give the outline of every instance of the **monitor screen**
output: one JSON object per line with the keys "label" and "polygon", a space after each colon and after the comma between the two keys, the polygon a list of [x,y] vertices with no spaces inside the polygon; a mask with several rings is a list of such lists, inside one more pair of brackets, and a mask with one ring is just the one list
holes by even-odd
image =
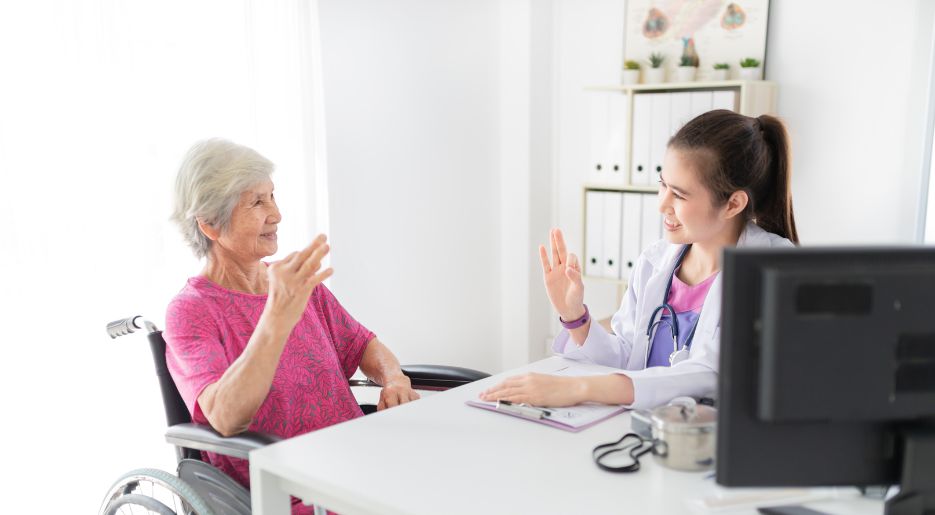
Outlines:
{"label": "monitor screen", "polygon": [[[889,485],[905,480],[906,449],[920,450],[919,440],[908,441],[906,434],[918,432],[931,448],[935,411],[935,248],[921,247],[845,248],[726,249],[723,258],[723,287],[718,404],[717,483],[727,486],[780,486]],[[926,467],[935,470],[935,453]]]}

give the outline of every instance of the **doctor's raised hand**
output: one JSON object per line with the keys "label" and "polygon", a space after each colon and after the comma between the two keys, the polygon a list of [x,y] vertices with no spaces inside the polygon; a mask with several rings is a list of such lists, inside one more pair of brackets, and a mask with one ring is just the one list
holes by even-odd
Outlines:
{"label": "doctor's raised hand", "polygon": [[550,234],[551,260],[544,246],[540,244],[539,251],[544,281],[548,296],[553,306],[560,316],[562,320],[567,322],[579,319],[585,314],[586,310],[583,302],[584,290],[580,263],[576,255],[566,251],[566,247],[561,229],[551,229]]}

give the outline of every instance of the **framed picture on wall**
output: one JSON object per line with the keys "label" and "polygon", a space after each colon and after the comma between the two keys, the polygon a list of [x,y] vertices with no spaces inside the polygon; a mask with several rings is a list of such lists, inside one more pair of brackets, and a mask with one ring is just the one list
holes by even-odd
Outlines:
{"label": "framed picture on wall", "polygon": [[[662,64],[668,77],[674,77],[676,68],[681,64],[693,63],[697,68],[696,81],[715,80],[714,64],[726,62],[729,66],[727,79],[741,79],[741,61],[747,59],[759,61],[761,71],[765,63],[769,5],[769,0],[628,0],[625,24],[626,28],[624,53],[626,59],[640,62],[644,69],[650,67],[650,56],[657,53],[665,57]],[[753,78],[752,74],[743,78]]]}

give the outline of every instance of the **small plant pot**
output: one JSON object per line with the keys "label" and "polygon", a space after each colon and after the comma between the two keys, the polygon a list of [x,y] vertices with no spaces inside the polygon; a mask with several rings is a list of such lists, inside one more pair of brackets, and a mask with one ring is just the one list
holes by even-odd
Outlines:
{"label": "small plant pot", "polygon": [[649,84],[654,84],[661,83],[665,81],[665,69],[661,67],[659,68],[648,68],[644,70],[644,83]]}
{"label": "small plant pot", "polygon": [[740,79],[745,80],[761,80],[762,76],[762,67],[741,67],[739,71],[740,75]]}
{"label": "small plant pot", "polygon": [[640,73],[640,69],[624,69],[622,73],[622,81],[624,85],[634,85],[639,83]]}
{"label": "small plant pot", "polygon": [[716,81],[724,81],[728,79],[728,74],[729,70],[725,69],[713,69],[711,75],[711,79],[709,80]]}
{"label": "small plant pot", "polygon": [[676,78],[677,82],[690,82],[695,80],[696,70],[697,72],[697,67],[693,66],[679,66],[676,70]]}

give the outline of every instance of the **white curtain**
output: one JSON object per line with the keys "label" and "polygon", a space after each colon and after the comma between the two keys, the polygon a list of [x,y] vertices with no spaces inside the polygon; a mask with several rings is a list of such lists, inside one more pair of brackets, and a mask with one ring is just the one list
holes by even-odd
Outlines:
{"label": "white curtain", "polygon": [[1,512],[94,512],[111,481],[130,468],[148,466],[173,470],[174,454],[162,437],[165,424],[148,346],[144,337],[107,338],[103,329],[107,321],[140,313],[162,326],[165,304],[201,267],[168,221],[174,175],[184,152],[196,140],[219,135],[253,147],[277,164],[274,180],[284,217],[280,230],[281,254],[303,246],[318,232],[328,232],[317,2],[302,0],[163,0],[158,2],[113,0],[32,0],[0,3],[0,175],[2,179],[0,277],[0,377],[3,399],[4,465],[16,486],[6,484]]}

